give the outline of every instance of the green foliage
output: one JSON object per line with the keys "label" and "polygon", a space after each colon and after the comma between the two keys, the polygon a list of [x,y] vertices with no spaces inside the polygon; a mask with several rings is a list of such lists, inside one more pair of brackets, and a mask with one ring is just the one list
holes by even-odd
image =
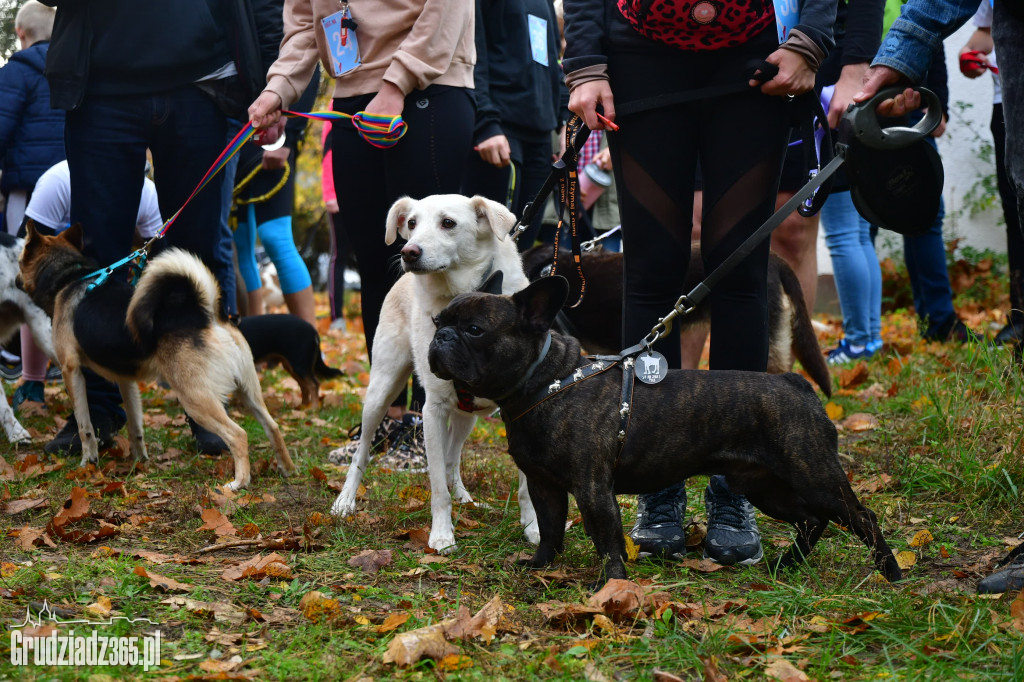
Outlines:
{"label": "green foliage", "polygon": [[0,0],[0,63],[5,62],[18,47],[17,38],[14,31],[14,21],[18,9],[25,0]]}

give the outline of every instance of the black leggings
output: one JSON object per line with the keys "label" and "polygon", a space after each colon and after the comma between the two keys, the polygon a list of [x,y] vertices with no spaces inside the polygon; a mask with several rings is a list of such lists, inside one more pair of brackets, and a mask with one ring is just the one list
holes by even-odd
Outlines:
{"label": "black leggings", "polygon": [[[372,347],[385,296],[402,272],[399,256],[401,243],[386,245],[384,241],[385,221],[389,208],[399,198],[406,195],[418,199],[433,194],[458,193],[474,127],[474,105],[470,92],[462,88],[434,85],[406,96],[403,118],[409,127],[406,135],[391,149],[377,149],[361,138],[350,125],[340,121],[332,126],[333,172],[339,207],[338,221],[343,227],[356,259],[361,281],[361,306],[367,347],[372,365]],[[334,99],[334,111],[352,114],[364,109],[373,98],[374,94]],[[423,403],[423,397],[414,392],[413,401]]]}
{"label": "black leggings", "polygon": [[1011,312],[1011,318],[1016,324],[1024,318],[1024,236],[1021,232],[1016,194],[1006,172],[1005,157],[1006,137],[1002,103],[993,104],[993,109],[990,126],[993,136],[996,159],[997,182],[1006,224]]}
{"label": "black leggings", "polygon": [[[789,135],[790,106],[787,98],[766,96],[755,88],[741,93],[671,106],[619,117],[620,132],[608,134],[620,203],[624,255],[623,348],[637,344],[670,310],[681,293],[690,256],[694,177],[698,158],[703,172],[704,208],[701,238],[702,256],[709,273],[742,243],[774,210],[781,165]],[[611,85],[617,104],[665,93],[682,92],[747,79],[746,65],[753,59],[762,59],[777,48],[775,26],[740,47],[703,53],[613,54],[608,62]],[[767,278],[769,239],[765,240],[714,287],[710,296],[712,328],[710,359],[711,368],[765,371],[768,357]],[[654,346],[674,368],[681,366],[678,325]]]}

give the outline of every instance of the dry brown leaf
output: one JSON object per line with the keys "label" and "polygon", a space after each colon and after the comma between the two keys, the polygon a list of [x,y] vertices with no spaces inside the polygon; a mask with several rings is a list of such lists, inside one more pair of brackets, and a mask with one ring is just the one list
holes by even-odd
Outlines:
{"label": "dry brown leaf", "polygon": [[347,563],[351,566],[357,567],[369,574],[375,574],[382,568],[391,564],[392,560],[392,554],[391,550],[365,550],[350,558]]}
{"label": "dry brown leaf", "polygon": [[443,672],[450,672],[470,668],[474,665],[473,660],[467,656],[459,654],[449,654],[441,659],[437,664],[437,668]]}
{"label": "dry brown leaf", "polygon": [[341,605],[336,599],[328,598],[319,591],[313,591],[304,595],[300,601],[299,608],[303,616],[314,623],[338,621],[342,616]]}
{"label": "dry brown leaf", "polygon": [[398,634],[391,642],[383,658],[383,663],[394,663],[401,667],[405,667],[413,664],[424,658],[430,658],[434,660],[440,660],[449,655],[458,654],[458,649],[447,641],[442,623]]}
{"label": "dry brown leaf", "polygon": [[922,530],[917,532],[909,542],[908,545],[911,547],[922,547],[932,542],[934,538],[928,530]]}
{"label": "dry brown leaf", "polygon": [[[662,670],[654,669],[652,672],[652,679],[656,682],[685,682],[685,680],[680,677]],[[706,671],[705,674],[705,682],[719,682],[719,680],[724,682],[725,678],[709,678]]]}
{"label": "dry brown leaf", "polygon": [[217,508],[209,508],[203,510],[201,514],[204,525],[197,529],[199,531],[210,530],[214,531],[217,537],[221,537],[234,535],[238,532],[229,519]]}
{"label": "dry brown leaf", "polygon": [[1024,632],[1024,590],[1018,592],[1018,594],[1015,600],[1011,603],[1010,612],[1012,619],[1011,623],[1013,627],[1019,631]]}
{"label": "dry brown leaf", "polygon": [[868,365],[864,362],[860,362],[852,368],[841,370],[839,380],[840,387],[846,389],[853,388],[860,385],[866,381],[869,375]]}
{"label": "dry brown leaf", "polygon": [[572,627],[593,618],[594,615],[603,613],[602,608],[595,606],[587,606],[579,604],[570,604],[559,602],[549,602],[536,604],[548,623],[557,627]]}
{"label": "dry brown leaf", "polygon": [[409,613],[406,612],[402,613],[392,613],[388,615],[383,624],[379,625],[376,629],[377,632],[382,634],[385,633],[390,632],[405,624],[409,619],[411,617]]}
{"label": "dry brown leaf", "polygon": [[132,573],[141,577],[149,579],[151,587],[160,589],[166,591],[179,591],[188,592],[195,588],[194,586],[180,582],[174,579],[151,572],[148,572],[146,568],[138,564]]}
{"label": "dry brown leaf", "polygon": [[646,599],[643,588],[635,582],[622,579],[611,579],[599,591],[588,599],[587,605],[600,608],[604,613],[616,620],[632,619],[640,612]]}
{"label": "dry brown leaf", "polygon": [[836,421],[842,418],[844,411],[843,407],[831,401],[825,404],[825,408],[827,415],[831,420]]}
{"label": "dry brown leaf", "polygon": [[772,659],[770,663],[766,666],[764,672],[766,676],[786,682],[807,682],[810,678],[801,670],[784,658],[779,657]]}
{"label": "dry brown leaf", "polygon": [[901,551],[896,553],[895,557],[898,565],[903,570],[908,570],[916,564],[917,556],[915,552],[909,551]]}
{"label": "dry brown leaf", "polygon": [[4,505],[4,513],[8,515],[15,515],[23,512],[32,509],[45,505],[48,501],[44,498],[26,498],[10,501]]}
{"label": "dry brown leaf", "polygon": [[86,613],[94,617],[104,618],[110,615],[112,608],[112,601],[106,596],[100,595],[94,603],[87,606],[85,608]]}
{"label": "dry brown leaf", "polygon": [[73,525],[89,519],[89,503],[86,489],[79,487],[73,487],[69,498],[47,526],[47,532],[59,539],[67,542],[86,543],[118,534],[120,530],[118,526],[99,519],[99,527],[93,529],[69,528]]}
{"label": "dry brown leaf", "polygon": [[38,528],[32,528],[26,526],[18,531],[16,543],[19,548],[25,551],[29,550],[36,544],[45,544],[50,547],[56,547],[56,545],[50,537],[46,533],[44,529]]}
{"label": "dry brown leaf", "polygon": [[283,579],[291,579],[293,575],[284,558],[275,552],[265,557],[258,555],[244,562],[230,566],[222,572],[221,577],[226,580],[233,581],[243,578],[250,578],[258,580],[268,576]]}
{"label": "dry brown leaf", "polygon": [[695,570],[702,573],[711,573],[723,569],[724,566],[715,562],[710,559],[702,558],[703,559],[688,558],[679,563],[683,566]]}
{"label": "dry brown leaf", "polygon": [[853,432],[867,431],[876,429],[880,426],[877,419],[874,415],[866,413],[854,413],[843,420],[842,425],[846,430]]}
{"label": "dry brown leaf", "polygon": [[166,599],[161,601],[162,604],[170,605],[176,608],[184,608],[191,613],[198,616],[208,616],[212,615],[215,621],[236,625],[240,625],[246,621],[246,611],[239,607],[229,603],[221,602],[207,602],[179,596]]}
{"label": "dry brown leaf", "polygon": [[230,673],[237,670],[247,663],[238,655],[234,655],[230,659],[222,660],[207,659],[199,664],[200,669],[210,673]]}

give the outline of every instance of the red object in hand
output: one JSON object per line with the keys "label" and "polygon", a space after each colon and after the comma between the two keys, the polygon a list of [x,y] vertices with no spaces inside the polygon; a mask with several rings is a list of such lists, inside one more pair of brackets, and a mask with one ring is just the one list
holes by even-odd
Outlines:
{"label": "red object in hand", "polygon": [[993,73],[998,74],[998,67],[992,66],[985,61],[985,57],[983,53],[979,51],[968,51],[961,54],[959,60],[960,71],[966,75],[968,71],[980,68],[989,68]]}

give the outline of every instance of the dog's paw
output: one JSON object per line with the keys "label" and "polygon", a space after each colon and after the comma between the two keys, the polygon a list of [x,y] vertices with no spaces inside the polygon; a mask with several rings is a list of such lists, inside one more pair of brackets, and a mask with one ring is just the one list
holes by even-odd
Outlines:
{"label": "dog's paw", "polygon": [[340,495],[333,504],[330,511],[331,515],[337,518],[344,518],[354,514],[356,507],[355,500],[343,499]]}
{"label": "dog's paw", "polygon": [[32,437],[30,433],[15,421],[15,426],[7,430],[6,433],[8,441],[13,445],[22,444],[27,444],[32,441]]}
{"label": "dog's paw", "polygon": [[293,464],[287,465],[278,463],[278,470],[281,476],[288,477],[295,474],[297,470],[296,466]]}
{"label": "dog's paw", "polygon": [[524,536],[529,543],[533,545],[538,545],[540,542],[540,535],[538,523],[535,520],[524,526]]}
{"label": "dog's paw", "polygon": [[456,550],[457,546],[455,540],[454,535],[450,530],[446,532],[431,533],[428,542],[428,546],[440,554],[449,554]]}
{"label": "dog's paw", "polygon": [[224,485],[225,488],[234,492],[244,488],[248,487],[250,481],[248,480],[236,479]]}

